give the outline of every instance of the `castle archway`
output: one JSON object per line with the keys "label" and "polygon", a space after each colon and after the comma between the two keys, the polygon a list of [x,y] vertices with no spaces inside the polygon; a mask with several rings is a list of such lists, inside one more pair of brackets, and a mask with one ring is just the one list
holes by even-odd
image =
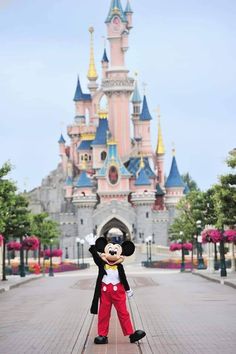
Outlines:
{"label": "castle archway", "polygon": [[116,242],[121,243],[126,240],[130,240],[131,238],[131,234],[128,225],[127,225],[119,219],[115,217],[106,222],[100,229],[99,236],[103,236],[109,240],[113,242]]}

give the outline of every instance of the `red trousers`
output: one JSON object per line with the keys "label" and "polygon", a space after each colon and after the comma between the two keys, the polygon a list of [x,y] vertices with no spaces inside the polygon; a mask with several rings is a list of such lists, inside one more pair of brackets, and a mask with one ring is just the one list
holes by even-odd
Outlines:
{"label": "red trousers", "polygon": [[102,336],[106,336],[108,335],[111,310],[112,305],[114,305],[116,309],[122,330],[124,335],[126,336],[134,333],[133,327],[131,322],[129,313],[126,306],[126,294],[123,285],[120,283],[115,285],[111,284],[106,284],[102,283],[101,290],[100,304],[99,308],[98,317],[98,335]]}

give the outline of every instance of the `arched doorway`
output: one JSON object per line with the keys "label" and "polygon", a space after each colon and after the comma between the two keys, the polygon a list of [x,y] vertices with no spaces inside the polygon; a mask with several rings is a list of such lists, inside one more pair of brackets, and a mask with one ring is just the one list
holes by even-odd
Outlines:
{"label": "arched doorway", "polygon": [[130,240],[131,238],[130,232],[127,226],[121,221],[116,218],[113,218],[107,222],[102,228],[100,234],[100,236],[103,236],[112,242],[121,243],[126,240]]}

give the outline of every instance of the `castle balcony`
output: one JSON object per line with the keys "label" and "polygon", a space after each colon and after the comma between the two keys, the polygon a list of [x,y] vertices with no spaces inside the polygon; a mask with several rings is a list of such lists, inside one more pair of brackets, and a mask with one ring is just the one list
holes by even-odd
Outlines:
{"label": "castle balcony", "polygon": [[154,204],[155,200],[155,192],[147,191],[143,191],[145,192],[138,193],[140,192],[132,193],[131,202],[135,205],[150,205]]}
{"label": "castle balcony", "polygon": [[72,202],[79,208],[92,208],[96,205],[97,201],[97,196],[95,195],[86,195],[83,193],[79,194],[77,194],[73,196],[73,198]]}
{"label": "castle balcony", "polygon": [[126,92],[124,93],[130,94],[133,92],[134,88],[134,79],[132,78],[119,78],[115,79],[104,79],[102,82],[102,88],[104,93],[109,96],[113,94],[114,93],[119,93]]}
{"label": "castle balcony", "polygon": [[67,134],[71,137],[75,137],[75,136],[79,137],[82,134],[95,134],[96,132],[96,127],[91,125],[89,126],[85,125],[81,125],[76,124],[72,125],[67,126]]}

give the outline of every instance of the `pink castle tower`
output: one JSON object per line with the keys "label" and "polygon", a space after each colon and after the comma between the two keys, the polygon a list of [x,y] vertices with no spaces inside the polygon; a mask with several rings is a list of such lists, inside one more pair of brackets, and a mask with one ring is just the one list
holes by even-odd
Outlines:
{"label": "pink castle tower", "polygon": [[127,6],[126,12],[123,11],[120,0],[112,0],[109,12],[105,22],[107,26],[107,32],[110,45],[110,66],[107,71],[107,77],[102,82],[103,91],[107,97],[108,101],[109,123],[110,130],[112,135],[117,142],[118,152],[122,160],[127,160],[131,150],[130,133],[130,123],[129,102],[130,96],[134,88],[134,79],[129,77],[125,64],[125,54],[128,49],[128,42],[129,32],[132,27],[131,23],[132,19],[132,12],[130,6]]}

